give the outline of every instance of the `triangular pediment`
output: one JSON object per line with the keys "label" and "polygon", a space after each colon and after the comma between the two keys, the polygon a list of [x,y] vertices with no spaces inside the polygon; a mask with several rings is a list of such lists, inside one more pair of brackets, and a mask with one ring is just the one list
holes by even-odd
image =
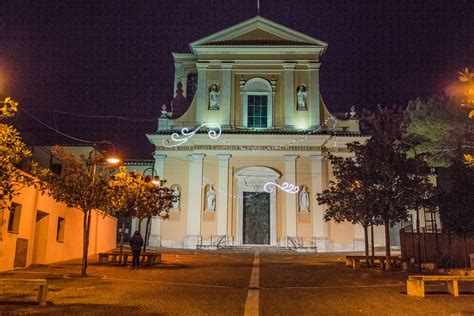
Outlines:
{"label": "triangular pediment", "polygon": [[310,46],[324,48],[328,45],[326,43],[264,18],[258,16],[218,32],[196,41],[190,44],[191,50],[201,47],[226,46]]}

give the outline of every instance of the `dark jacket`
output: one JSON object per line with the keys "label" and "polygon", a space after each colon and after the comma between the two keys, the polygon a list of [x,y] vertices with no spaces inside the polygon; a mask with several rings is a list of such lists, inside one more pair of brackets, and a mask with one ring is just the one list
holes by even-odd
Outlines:
{"label": "dark jacket", "polygon": [[132,251],[139,251],[143,245],[143,238],[138,234],[134,234],[130,239],[130,244]]}

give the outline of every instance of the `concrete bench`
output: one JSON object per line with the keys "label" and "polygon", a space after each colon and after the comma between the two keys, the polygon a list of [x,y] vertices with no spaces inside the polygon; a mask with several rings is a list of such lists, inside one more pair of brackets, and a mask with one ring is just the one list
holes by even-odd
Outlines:
{"label": "concrete bench", "polygon": [[474,281],[474,276],[453,276],[441,275],[437,276],[431,275],[418,275],[414,276],[410,276],[407,280],[407,295],[421,297],[425,297],[425,282],[446,282],[447,286],[448,292],[454,296],[459,296],[458,282],[470,282]]}
{"label": "concrete bench", "polygon": [[[161,263],[161,254],[159,253],[141,253],[140,256],[140,261],[141,263],[145,262],[147,265],[151,266],[158,263]],[[125,258],[125,260],[124,264],[127,264],[127,258]],[[130,257],[132,258],[132,256],[130,253]]]}
{"label": "concrete bench", "polygon": [[46,301],[48,290],[47,283],[46,279],[0,279],[0,285],[11,285],[17,288],[24,285],[39,286],[37,297],[37,300],[40,305],[46,305]]}
{"label": "concrete bench", "polygon": [[[346,256],[345,262],[346,266],[351,267],[355,270],[360,268],[360,264],[362,263],[366,263],[369,265],[373,265],[377,263],[380,268],[384,270],[385,266],[386,256],[369,256],[368,259],[368,263],[366,256],[362,256],[359,255],[355,256]],[[393,266],[398,267],[400,267],[405,259],[402,258],[397,256],[395,256],[391,258],[391,259]]]}
{"label": "concrete bench", "polygon": [[[110,253],[99,253],[99,263],[119,263],[124,265],[128,265],[128,259],[133,257],[131,252],[124,252],[121,257],[120,254],[116,252],[112,252]],[[144,262],[148,265],[151,266],[158,263],[161,263],[161,253],[150,253],[140,253],[140,262]]]}
{"label": "concrete bench", "polygon": [[103,264],[104,263],[118,263],[127,262],[128,256],[131,256],[131,254],[125,253],[123,253],[121,257],[119,253],[100,253],[98,254],[99,258],[99,263]]}

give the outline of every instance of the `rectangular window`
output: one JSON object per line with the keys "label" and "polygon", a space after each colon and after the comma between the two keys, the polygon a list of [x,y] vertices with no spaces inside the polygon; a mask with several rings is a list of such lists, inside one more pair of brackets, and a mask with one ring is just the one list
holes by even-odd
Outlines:
{"label": "rectangular window", "polygon": [[20,204],[12,203],[12,205],[10,209],[10,214],[8,224],[8,232],[11,233],[19,233],[20,223],[21,210],[21,206]]}
{"label": "rectangular window", "polygon": [[57,241],[59,242],[63,242],[64,240],[64,233],[65,223],[65,219],[61,217],[58,217],[57,234]]}
{"label": "rectangular window", "polygon": [[267,111],[268,101],[266,95],[248,95],[248,119],[247,123],[248,127],[255,128],[267,128],[267,120],[268,116]]}

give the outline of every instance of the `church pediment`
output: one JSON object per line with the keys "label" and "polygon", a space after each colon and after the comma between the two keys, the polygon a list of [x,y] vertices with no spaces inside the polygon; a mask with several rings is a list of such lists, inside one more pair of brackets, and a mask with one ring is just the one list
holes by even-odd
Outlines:
{"label": "church pediment", "polygon": [[327,45],[326,43],[308,36],[262,17],[258,16],[238,24],[191,43],[190,46],[192,51],[204,47],[240,46],[242,47],[249,46],[310,46],[324,49]]}

